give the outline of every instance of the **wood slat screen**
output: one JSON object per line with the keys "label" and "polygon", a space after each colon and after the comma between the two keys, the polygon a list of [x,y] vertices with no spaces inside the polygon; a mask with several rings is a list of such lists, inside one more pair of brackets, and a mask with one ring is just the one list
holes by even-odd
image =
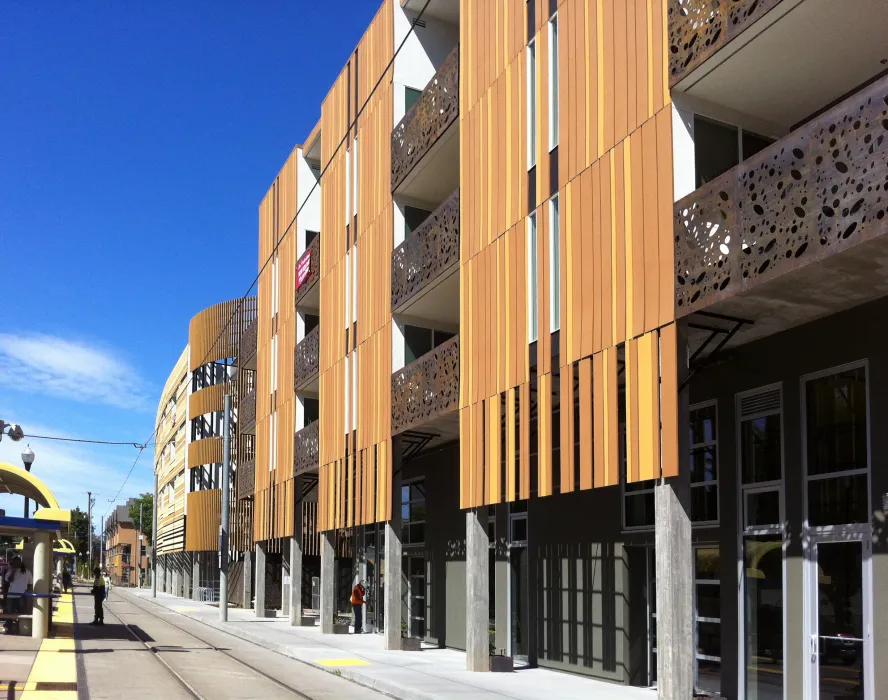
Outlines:
{"label": "wood slat screen", "polygon": [[[390,305],[393,205],[389,191],[378,184],[389,182],[391,175],[391,135],[393,120],[393,90],[389,65],[394,51],[392,0],[385,0],[322,104],[321,129],[321,160],[328,167],[323,176],[320,302],[321,307],[319,473],[318,529],[323,531],[385,520],[391,515],[391,356],[392,318]],[[357,118],[356,126],[348,127]]]}
{"label": "wood slat screen", "polygon": [[205,465],[221,463],[223,458],[223,439],[220,437],[210,437],[188,443],[186,464],[188,468],[192,468]]}
{"label": "wood slat screen", "polygon": [[214,489],[192,492],[187,494],[187,508],[185,542],[185,551],[217,551],[219,544],[219,530],[221,523],[221,489]]}
{"label": "wood slat screen", "polygon": [[205,414],[223,410],[224,408],[224,398],[228,385],[223,383],[203,388],[189,395],[188,400],[188,414],[191,419]]}
{"label": "wood slat screen", "polygon": [[293,486],[293,436],[295,429],[294,351],[296,344],[296,327],[295,294],[297,251],[296,217],[299,185],[297,176],[301,147],[295,146],[259,206],[259,297],[257,343],[255,475],[253,534],[255,542],[291,536],[295,530],[295,494]]}
{"label": "wood slat screen", "polygon": [[189,369],[192,371],[207,363],[238,356],[241,333],[255,320],[257,311],[257,297],[248,297],[244,299],[239,299],[222,302],[201,311],[191,319],[189,327],[189,344],[190,356]]}
{"label": "wood slat screen", "polygon": [[[461,507],[529,497],[533,482],[538,496],[620,483],[620,392],[625,384],[637,393],[627,397],[627,440],[633,440],[635,475],[672,474],[677,468],[677,352],[674,329],[671,104],[667,76],[666,0],[560,0],[557,5],[559,73],[559,142],[549,153],[549,3],[537,1],[529,28],[526,4],[504,0],[479,3],[461,0],[460,42],[461,216],[460,362]],[[536,98],[532,107],[536,116],[535,166],[528,170],[528,40],[534,41]],[[530,366],[529,254],[536,256],[536,365]],[[554,263],[560,269],[560,309],[557,342],[551,329],[550,286]],[[504,419],[505,460],[494,447],[477,446],[498,436],[492,421],[502,404]],[[552,230],[550,197],[558,193],[559,231]],[[528,216],[536,218],[536,248],[528,250]],[[553,235],[558,235],[559,261],[550,261]],[[537,454],[535,480],[530,477],[530,454]],[[555,411],[562,412],[558,434],[553,429]],[[577,455],[558,446],[578,443]],[[624,364],[637,374],[624,377]]]}

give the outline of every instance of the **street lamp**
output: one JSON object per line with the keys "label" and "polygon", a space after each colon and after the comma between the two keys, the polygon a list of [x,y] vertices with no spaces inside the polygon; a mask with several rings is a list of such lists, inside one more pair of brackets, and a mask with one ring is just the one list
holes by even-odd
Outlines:
{"label": "street lamp", "polygon": [[[21,454],[21,457],[26,471],[30,472],[33,463],[35,459],[35,454],[28,444]],[[24,518],[29,518],[29,499],[26,495],[25,500]]]}

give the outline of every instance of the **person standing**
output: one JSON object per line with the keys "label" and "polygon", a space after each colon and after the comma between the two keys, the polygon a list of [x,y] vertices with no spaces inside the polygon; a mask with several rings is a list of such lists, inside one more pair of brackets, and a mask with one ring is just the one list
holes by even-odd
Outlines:
{"label": "person standing", "polygon": [[72,578],[69,570],[66,565],[63,569],[61,577],[62,580],[63,592],[68,593],[72,586]]}
{"label": "person standing", "polygon": [[353,589],[351,596],[351,603],[353,607],[354,615],[354,634],[362,634],[363,618],[363,608],[365,597],[365,589],[362,581],[359,580]]}
{"label": "person standing", "polygon": [[100,570],[97,566],[93,571],[94,577],[93,585],[91,592],[94,598],[94,621],[90,624],[95,625],[104,625],[103,614],[103,602],[106,596],[105,585],[105,580]]}
{"label": "person standing", "polygon": [[112,585],[110,574],[106,570],[103,574],[105,589],[105,601],[109,598]]}
{"label": "person standing", "polygon": [[[23,614],[23,595],[32,587],[33,581],[32,575],[25,565],[19,556],[13,558],[3,578],[7,587],[5,613]],[[5,628],[5,632],[9,632],[8,623]]]}

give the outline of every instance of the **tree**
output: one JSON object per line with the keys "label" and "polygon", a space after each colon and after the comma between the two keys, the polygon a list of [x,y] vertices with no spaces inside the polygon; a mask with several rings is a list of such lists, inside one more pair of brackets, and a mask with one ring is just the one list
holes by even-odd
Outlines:
{"label": "tree", "polygon": [[74,547],[78,557],[82,559],[86,558],[88,554],[88,545],[89,539],[88,532],[89,526],[87,513],[83,511],[78,507],[71,510],[71,518],[69,526],[68,537]]}
{"label": "tree", "polygon": [[[145,537],[145,546],[147,547],[151,545],[153,534],[153,493],[144,493],[131,503],[129,511],[129,515],[137,530],[141,531]],[[144,522],[140,522],[140,505]]]}

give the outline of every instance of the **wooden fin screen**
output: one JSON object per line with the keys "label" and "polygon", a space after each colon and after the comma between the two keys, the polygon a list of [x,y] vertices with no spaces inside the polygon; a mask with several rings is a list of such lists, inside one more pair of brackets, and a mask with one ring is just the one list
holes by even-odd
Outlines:
{"label": "wooden fin screen", "polygon": [[[628,478],[674,474],[677,467],[678,358],[674,328],[671,105],[668,83],[666,0],[562,0],[557,4],[559,73],[557,159],[549,145],[549,4],[538,1],[529,27],[525,4],[503,0],[480,3],[460,0],[461,239],[460,244],[460,359],[461,507],[466,508],[531,495],[531,450],[535,448],[537,496],[619,484],[621,441],[627,440]],[[535,166],[528,169],[528,43],[535,43],[536,125]],[[493,434],[488,409],[506,402],[505,420],[516,424],[503,430],[505,452],[477,446]],[[537,256],[535,368],[531,366],[529,348],[529,252]],[[550,320],[550,290],[554,264],[560,264],[560,324]],[[505,460],[503,489],[497,489],[491,466],[494,459]],[[558,193],[560,226],[553,230],[548,199]],[[577,409],[561,416],[559,435],[553,435],[553,413],[567,404]],[[528,251],[528,216],[536,216],[536,248]],[[553,236],[558,236],[559,260],[550,260]],[[624,418],[620,414],[620,391],[628,391]],[[560,333],[553,349],[552,324]],[[557,447],[577,444],[575,452]]]}
{"label": "wooden fin screen", "polygon": [[389,190],[380,184],[391,180],[391,139],[394,98],[390,62],[394,53],[392,0],[385,0],[322,104],[320,128],[322,172],[320,305],[321,309],[319,476],[318,531],[349,527],[390,519],[392,503],[391,484],[392,445],[391,434],[391,275],[393,204]]}

